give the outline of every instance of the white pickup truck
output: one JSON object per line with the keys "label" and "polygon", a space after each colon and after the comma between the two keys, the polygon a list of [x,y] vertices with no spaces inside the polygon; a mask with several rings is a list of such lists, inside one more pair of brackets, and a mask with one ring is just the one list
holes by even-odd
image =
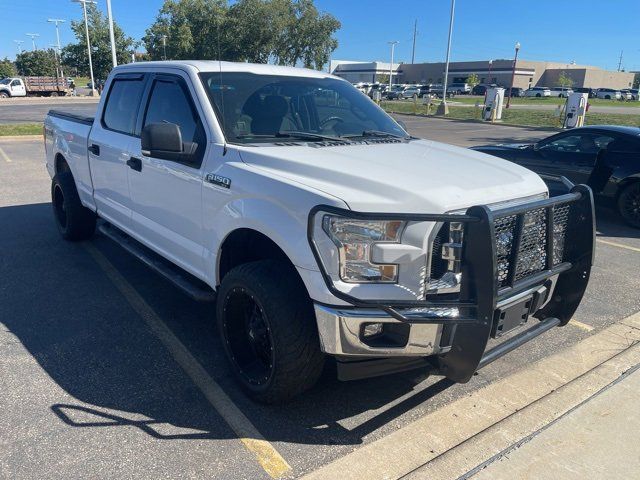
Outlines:
{"label": "white pickup truck", "polygon": [[52,208],[61,236],[70,241],[87,240],[97,228],[197,300],[214,302],[217,326],[235,377],[250,396],[261,402],[284,402],[314,385],[328,356],[335,358],[341,380],[374,376],[420,367],[458,382],[467,382],[479,368],[555,326],[567,324],[581,300],[590,274],[594,244],[593,198],[588,187],[567,185],[565,193],[551,198],[541,177],[515,164],[477,152],[417,138],[346,81],[318,71],[276,66],[208,61],[130,63],[112,70],[94,119],[51,110],[45,121],[46,166],[52,179]]}

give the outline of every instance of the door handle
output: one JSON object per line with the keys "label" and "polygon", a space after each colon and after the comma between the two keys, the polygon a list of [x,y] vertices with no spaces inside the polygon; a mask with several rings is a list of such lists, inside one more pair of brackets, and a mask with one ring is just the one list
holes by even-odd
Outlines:
{"label": "door handle", "polygon": [[88,151],[96,156],[99,156],[100,154],[100,149],[99,145],[95,144],[91,144],[88,148]]}
{"label": "door handle", "polygon": [[132,169],[139,172],[142,170],[142,163],[141,159],[134,157],[130,157],[126,162],[127,165]]}

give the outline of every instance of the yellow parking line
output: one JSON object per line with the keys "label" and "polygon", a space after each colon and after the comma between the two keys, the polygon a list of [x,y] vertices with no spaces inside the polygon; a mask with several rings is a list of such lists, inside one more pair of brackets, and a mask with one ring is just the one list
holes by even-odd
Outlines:
{"label": "yellow parking line", "polygon": [[1,147],[0,149],[0,157],[2,157],[7,163],[11,163],[12,161],[6,153]]}
{"label": "yellow parking line", "polygon": [[574,319],[569,320],[569,324],[577,327],[587,331],[593,331],[595,328],[589,325]]}
{"label": "yellow parking line", "polygon": [[622,248],[637,252],[640,252],[640,248],[630,246],[619,243],[609,241],[600,239],[596,239],[597,242],[611,246]]}
{"label": "yellow parking line", "polygon": [[162,343],[174,359],[198,387],[210,403],[222,417],[235,433],[247,449],[252,452],[263,469],[273,478],[278,478],[290,472],[291,467],[270,443],[262,436],[251,422],[240,410],[206,371],[142,297],[97,248],[90,243],[83,243],[84,247],[128,302]]}

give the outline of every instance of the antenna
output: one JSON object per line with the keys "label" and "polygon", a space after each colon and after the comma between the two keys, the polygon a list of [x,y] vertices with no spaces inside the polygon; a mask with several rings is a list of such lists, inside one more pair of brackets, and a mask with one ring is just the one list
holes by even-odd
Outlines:
{"label": "antenna", "polygon": [[623,50],[621,50],[619,59],[617,71],[619,72],[621,70],[623,54]]}
{"label": "antenna", "polygon": [[222,83],[221,45],[220,42],[220,20],[217,23],[217,44],[218,52],[219,74],[219,83],[221,103],[221,117],[223,140],[223,157],[227,152],[226,134],[225,125],[225,116],[224,93],[224,89]]}
{"label": "antenna", "polygon": [[417,18],[414,22],[413,42],[412,51],[412,58],[411,63],[414,64],[415,62],[415,49],[416,45],[417,27]]}

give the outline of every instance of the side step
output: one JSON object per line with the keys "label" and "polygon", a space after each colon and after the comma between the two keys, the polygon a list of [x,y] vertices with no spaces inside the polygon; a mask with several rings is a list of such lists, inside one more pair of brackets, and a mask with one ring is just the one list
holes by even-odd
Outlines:
{"label": "side step", "polygon": [[107,223],[102,223],[98,228],[99,231],[119,245],[129,253],[138,259],[150,268],[171,282],[188,296],[197,301],[202,302],[214,302],[217,294],[206,284],[163,258],[140,243],[125,233]]}

